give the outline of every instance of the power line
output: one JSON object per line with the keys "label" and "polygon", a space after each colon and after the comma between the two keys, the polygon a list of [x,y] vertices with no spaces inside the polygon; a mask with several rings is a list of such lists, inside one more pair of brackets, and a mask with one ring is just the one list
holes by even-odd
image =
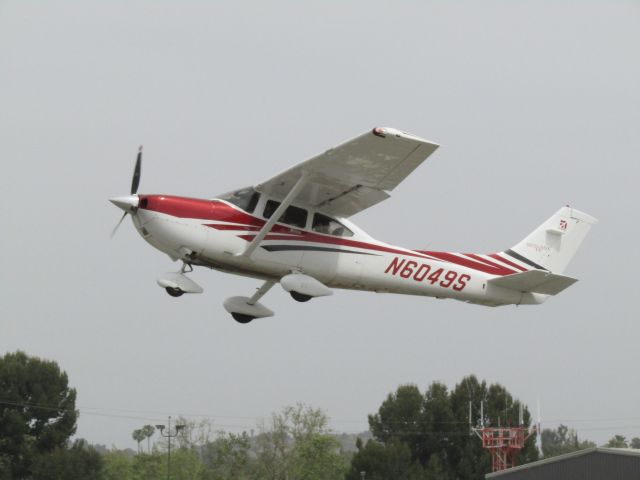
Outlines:
{"label": "power line", "polygon": [[[77,410],[83,415],[100,417],[153,422],[163,418],[159,415],[166,415],[165,411],[124,409],[100,407],[79,407],[72,409],[51,404],[46,404],[31,402],[23,402],[0,399],[0,404],[11,407],[32,408],[60,412],[72,410]],[[640,424],[629,424],[630,421],[640,422],[640,417],[611,417],[609,418],[600,418],[554,419],[542,421],[543,425],[587,423],[618,422],[627,422],[623,425],[606,425],[581,427],[579,431],[595,431],[640,429]],[[266,420],[270,417],[259,417],[205,414],[199,413],[184,413],[180,415],[190,418],[201,418],[214,421],[216,426],[226,428],[253,428],[257,422]],[[460,430],[403,431],[393,430],[393,435],[441,435],[445,436],[468,435],[466,428],[469,422],[457,421],[444,421],[434,423],[438,425],[455,425],[466,426]],[[383,423],[393,426],[410,426],[433,425],[430,421],[388,421]],[[368,422],[364,420],[346,419],[330,419],[331,425],[349,423],[365,425],[368,429]],[[217,423],[215,419],[228,419],[245,420],[252,423]],[[139,413],[142,415],[133,415],[128,413]]]}

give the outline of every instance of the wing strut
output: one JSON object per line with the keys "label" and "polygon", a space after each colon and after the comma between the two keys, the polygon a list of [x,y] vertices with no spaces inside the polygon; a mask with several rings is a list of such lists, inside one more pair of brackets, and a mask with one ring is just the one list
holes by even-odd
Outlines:
{"label": "wing strut", "polygon": [[257,289],[253,296],[247,300],[247,304],[252,306],[256,304],[273,286],[277,282],[273,281],[266,281],[261,287]]}
{"label": "wing strut", "polygon": [[273,226],[280,218],[285,211],[290,205],[309,179],[310,175],[308,171],[303,171],[300,177],[284,199],[276,210],[258,233],[242,253],[237,256],[248,258],[258,246],[269,232]]}

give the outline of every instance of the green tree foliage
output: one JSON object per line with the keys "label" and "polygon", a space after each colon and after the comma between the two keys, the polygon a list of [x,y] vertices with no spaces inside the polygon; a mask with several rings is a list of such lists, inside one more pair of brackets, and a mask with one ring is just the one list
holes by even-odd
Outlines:
{"label": "green tree foliage", "polygon": [[621,435],[616,435],[613,437],[607,442],[606,447],[613,448],[629,448],[629,445],[625,437]]}
{"label": "green tree foliage", "polygon": [[141,441],[142,443],[146,437],[147,441],[147,453],[151,453],[150,444],[150,439],[155,432],[155,428],[151,425],[144,425],[142,428],[134,430],[132,433],[132,437],[137,443],[137,449],[140,454],[142,450],[141,445]]}
{"label": "green tree foliage", "polygon": [[136,455],[133,459],[133,463],[132,468],[133,474],[132,478],[136,480],[156,480],[166,478],[167,472],[167,455],[157,452],[150,455]]}
{"label": "green tree foliage", "polygon": [[339,442],[332,436],[320,434],[315,434],[297,441],[294,448],[294,461],[292,467],[292,474],[291,478],[302,480],[331,480],[343,477],[348,465],[344,458],[339,452]]}
{"label": "green tree foliage", "polygon": [[[326,480],[342,477],[347,467],[339,450],[339,442],[328,433],[328,418],[323,411],[299,404],[298,405],[285,407],[281,412],[273,414],[269,426],[263,425],[256,440],[256,478],[271,480],[284,480],[296,478],[302,478],[306,480]],[[322,469],[315,467],[322,464]]]}
{"label": "green tree foliage", "polygon": [[187,448],[183,447],[171,452],[171,480],[198,480],[202,479],[205,472],[204,466],[201,461],[199,454],[194,448]]}
{"label": "green tree foliage", "polygon": [[133,480],[133,464],[134,462],[133,457],[124,452],[116,450],[111,450],[103,455],[103,480]]}
{"label": "green tree foliage", "polygon": [[[465,378],[450,392],[444,384],[434,382],[423,395],[416,385],[403,385],[387,397],[376,414],[369,416],[370,429],[378,443],[370,443],[354,455],[350,474],[353,479],[358,468],[368,472],[367,479],[372,475],[386,475],[377,469],[382,468],[379,459],[369,466],[366,461],[372,461],[371,449],[377,449],[382,458],[391,458],[397,464],[403,457],[398,455],[398,445],[393,444],[393,456],[383,450],[397,441],[409,448],[410,456],[401,470],[430,478],[482,479],[489,470],[490,460],[477,437],[470,435],[469,424],[469,401],[473,407],[473,424],[479,423],[479,402],[484,401],[484,424],[517,425],[520,405],[503,386],[498,384],[488,385],[484,381],[480,383],[474,375]],[[535,440],[532,436],[527,441],[518,458],[519,463],[537,460],[538,454],[535,445]],[[531,415],[524,407],[524,423],[529,424]],[[422,468],[422,473],[417,473],[416,464]]]}
{"label": "green tree foliage", "polygon": [[631,439],[629,446],[634,449],[640,449],[640,438],[636,437],[632,438],[634,439]]}
{"label": "green tree foliage", "polygon": [[142,433],[147,440],[147,453],[151,454],[150,443],[150,439],[153,435],[155,432],[155,427],[151,425],[144,425],[141,430]]}
{"label": "green tree foliage", "polygon": [[53,452],[41,455],[36,458],[32,466],[30,480],[102,480],[103,457],[97,451],[88,445],[86,441],[81,439],[75,441],[70,448],[56,448]]}
{"label": "green tree foliage", "polygon": [[132,437],[137,443],[137,450],[139,454],[141,451],[141,442],[145,439],[145,435],[142,429],[137,429],[132,432]]}
{"label": "green tree foliage", "polygon": [[[350,468],[346,476],[346,480],[361,480],[363,471],[367,480],[385,480],[389,479],[406,480],[426,480],[425,473],[420,463],[412,459],[412,453],[408,444],[396,438],[392,438],[384,444],[374,440],[369,440],[364,447],[361,447],[352,460]],[[445,480],[445,476],[438,480]]]}
{"label": "green tree foliage", "polygon": [[238,434],[220,432],[218,437],[212,442],[207,443],[202,450],[202,454],[203,462],[208,472],[207,479],[214,480],[245,480],[251,478],[252,465],[250,456],[251,442],[249,435],[245,432]]}
{"label": "green tree foliage", "polygon": [[62,372],[56,363],[29,356],[22,352],[5,354],[0,360],[0,392],[2,392],[0,406],[0,455],[9,465],[1,468],[10,471],[12,478],[24,478],[29,476],[32,464],[39,455],[45,455],[53,452],[57,449],[64,449],[69,438],[75,432],[78,413],[75,408],[76,390],[69,387],[67,374]]}
{"label": "green tree foliage", "polygon": [[580,441],[576,432],[566,426],[561,424],[557,429],[544,429],[542,432],[542,449],[545,458],[548,458],[588,448],[596,447],[595,443],[588,441]]}

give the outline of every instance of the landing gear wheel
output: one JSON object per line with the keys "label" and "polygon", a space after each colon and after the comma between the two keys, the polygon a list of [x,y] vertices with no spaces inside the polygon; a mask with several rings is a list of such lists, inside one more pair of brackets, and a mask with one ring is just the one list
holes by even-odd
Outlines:
{"label": "landing gear wheel", "polygon": [[166,287],[165,289],[168,294],[173,297],[178,297],[182,296],[185,292],[182,290],[178,288]]}
{"label": "landing gear wheel", "polygon": [[294,300],[298,301],[299,302],[305,302],[309,301],[312,297],[308,295],[305,295],[295,291],[291,291],[290,294]]}
{"label": "landing gear wheel", "polygon": [[234,312],[231,312],[232,317],[239,323],[244,324],[246,324],[257,318],[252,316]]}

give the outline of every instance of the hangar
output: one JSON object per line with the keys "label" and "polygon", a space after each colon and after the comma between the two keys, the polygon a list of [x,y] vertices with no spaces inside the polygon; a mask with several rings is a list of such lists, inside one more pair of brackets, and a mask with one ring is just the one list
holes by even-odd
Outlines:
{"label": "hangar", "polygon": [[640,450],[634,449],[621,449],[596,447],[558,456],[492,473],[486,475],[485,479],[510,480],[545,480],[549,479],[578,480],[627,480],[633,478],[640,478]]}

